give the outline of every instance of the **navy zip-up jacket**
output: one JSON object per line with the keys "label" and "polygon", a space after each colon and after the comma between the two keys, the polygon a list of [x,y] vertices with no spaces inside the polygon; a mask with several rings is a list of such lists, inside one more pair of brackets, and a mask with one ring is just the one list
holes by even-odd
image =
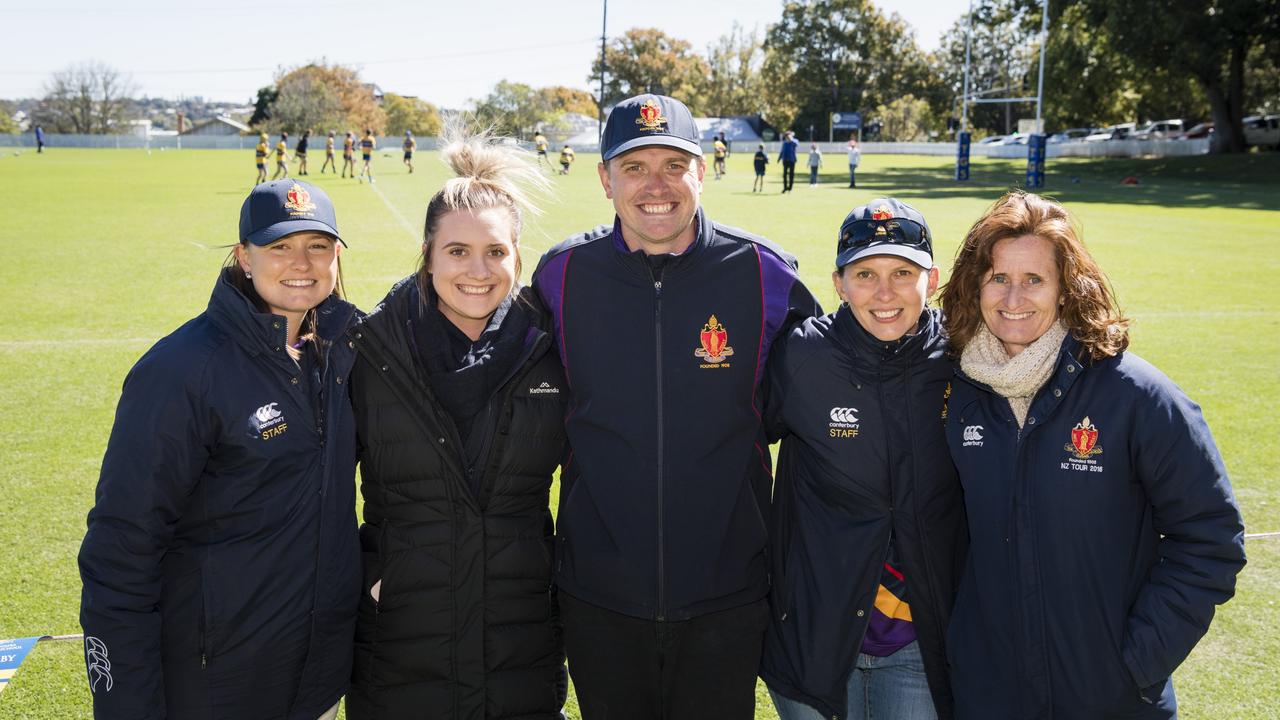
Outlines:
{"label": "navy zip-up jacket", "polygon": [[351,671],[353,635],[360,580],[360,558],[354,511],[355,428],[345,384],[355,353],[341,335],[355,316],[355,307],[333,296],[319,306],[317,332],[327,348],[326,359],[308,380],[287,353],[285,318],[256,312],[248,300],[224,279],[215,286],[207,311],[160,341],[139,360],[126,379],[79,557],[83,588],[81,614],[95,718],[211,720],[253,718],[316,719],[345,693]]}
{"label": "navy zip-up jacket", "polygon": [[794,322],[821,311],[796,274],[794,259],[763,239],[710,221],[700,209],[696,215],[697,239],[683,254],[668,257],[659,275],[642,251],[629,252],[617,227],[602,226],[561,243],[543,257],[532,281],[548,308],[571,391],[566,426],[572,454],[562,471],[556,554],[557,587],[575,598],[625,615],[656,620],[681,620],[763,599],[768,587],[766,544],[772,469],[757,394],[771,345]]}
{"label": "navy zip-up jacket", "polygon": [[1243,523],[1222,461],[1198,406],[1162,373],[1130,352],[1090,363],[1079,342],[1067,336],[1052,375],[1034,397],[1021,432],[1006,399],[962,375],[953,386],[947,435],[963,484],[971,538],[970,555],[950,624],[948,641],[957,718],[1085,720],[1104,718],[1173,719],[1177,705],[1169,677],[1208,629],[1216,607],[1233,596],[1236,576],[1244,564]]}
{"label": "navy zip-up jacket", "polygon": [[904,574],[911,617],[938,718],[951,718],[951,693],[944,638],[964,559],[967,532],[959,481],[949,453],[944,430],[954,364],[947,354],[939,310],[925,310],[915,333],[890,344],[872,337],[845,306],[834,313],[802,322],[780,343],[770,361],[767,424],[771,437],[781,437],[770,541],[773,576],[770,623],[760,674],[772,690],[816,708],[824,718],[842,718],[848,706],[848,684],[872,614],[891,536]]}

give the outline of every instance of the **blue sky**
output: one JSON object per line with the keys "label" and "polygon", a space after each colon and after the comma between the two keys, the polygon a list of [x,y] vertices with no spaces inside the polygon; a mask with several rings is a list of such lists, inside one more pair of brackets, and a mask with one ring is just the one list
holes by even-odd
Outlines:
{"label": "blue sky", "polygon": [[[462,107],[504,78],[537,86],[566,85],[586,89],[591,60],[598,54],[602,4],[600,0],[514,1],[509,0],[340,2],[321,0],[308,4],[276,4],[240,0],[181,2],[154,0],[8,0],[0,9],[0,25],[8,30],[0,49],[0,98],[40,96],[49,74],[79,60],[99,60],[131,75],[139,95],[173,98],[199,96],[215,100],[248,101],[260,86],[270,84],[277,70],[320,59],[356,66],[365,80],[378,83],[384,90],[421,97],[444,107]],[[733,22],[761,33],[781,15],[782,0],[740,0],[722,3],[681,0],[610,0],[607,30],[612,37],[632,27],[657,27],[702,49],[731,29]],[[872,0],[884,10],[898,13],[916,29],[920,47],[934,49],[941,34],[968,9],[968,0]]]}

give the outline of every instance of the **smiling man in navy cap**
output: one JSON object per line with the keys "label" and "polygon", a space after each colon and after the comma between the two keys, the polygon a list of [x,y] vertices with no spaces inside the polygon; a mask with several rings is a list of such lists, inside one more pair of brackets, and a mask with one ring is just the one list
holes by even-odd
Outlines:
{"label": "smiling man in navy cap", "polygon": [[693,116],[681,101],[658,95],[639,95],[616,104],[604,130],[599,178],[616,211],[613,222],[564,241],[543,257],[532,281],[552,312],[556,341],[572,388],[566,426],[573,452],[562,469],[556,568],[568,660],[584,719],[752,718],[754,690],[767,614],[766,530],[771,484],[768,445],[761,424],[760,380],[773,341],[794,321],[820,312],[817,302],[797,277],[795,259],[764,239],[711,221],[698,204],[706,168]]}

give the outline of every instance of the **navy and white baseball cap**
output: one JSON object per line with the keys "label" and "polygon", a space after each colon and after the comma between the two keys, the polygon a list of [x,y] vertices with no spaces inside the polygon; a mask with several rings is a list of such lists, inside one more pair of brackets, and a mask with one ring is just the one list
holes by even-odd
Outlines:
{"label": "navy and white baseball cap", "polygon": [[856,208],[850,212],[842,223],[838,239],[836,265],[838,269],[865,257],[880,255],[890,255],[902,257],[926,269],[933,267],[931,234],[922,214],[910,206],[894,198],[881,198]]}
{"label": "navy and white baseball cap", "polygon": [[289,234],[304,231],[314,231],[327,234],[345,245],[338,232],[333,204],[323,190],[306,182],[290,179],[261,183],[253,189],[242,205],[239,224],[240,241],[260,246],[268,245]]}
{"label": "navy and white baseball cap", "polygon": [[642,94],[619,102],[611,112],[604,129],[602,146],[603,150],[602,159],[606,161],[634,149],[650,146],[664,146],[671,147],[696,156],[702,156],[703,152],[699,143],[699,134],[691,112],[682,102],[671,97],[651,94]]}

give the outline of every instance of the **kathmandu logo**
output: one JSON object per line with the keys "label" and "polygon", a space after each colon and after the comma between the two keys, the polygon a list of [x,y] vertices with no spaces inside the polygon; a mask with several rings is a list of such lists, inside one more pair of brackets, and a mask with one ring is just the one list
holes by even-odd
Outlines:
{"label": "kathmandu logo", "polygon": [[316,209],[316,205],[311,199],[310,193],[297,183],[294,183],[287,193],[284,207],[296,213],[310,213]]}
{"label": "kathmandu logo", "polygon": [[287,424],[282,412],[277,407],[279,403],[272,402],[260,407],[251,413],[248,419],[248,434],[250,438],[255,439],[269,440],[282,434],[287,430]]}
{"label": "kathmandu logo", "polygon": [[86,662],[88,677],[91,687],[91,693],[96,693],[100,684],[104,692],[110,692],[114,684],[113,678],[111,674],[111,664],[108,658],[108,650],[105,644],[97,638],[92,636],[86,636],[84,640],[85,644]]}
{"label": "kathmandu logo", "polygon": [[532,395],[541,394],[548,394],[557,395],[560,393],[560,389],[551,385],[547,382],[543,382],[537,387],[529,388],[528,392]]}
{"label": "kathmandu logo", "polygon": [[983,446],[983,437],[982,432],[984,428],[980,425],[971,425],[965,427],[963,431],[963,447],[969,447],[974,446],[979,447]]}
{"label": "kathmandu logo", "polygon": [[858,419],[854,414],[859,411],[855,408],[841,408],[837,407],[831,409],[829,415],[832,421],[836,423],[857,423]]}
{"label": "kathmandu logo", "polygon": [[639,110],[640,117],[636,119],[635,123],[640,126],[640,130],[650,132],[661,132],[666,129],[662,126],[668,122],[668,118],[661,114],[661,110],[655,100],[650,99],[643,104]]}

